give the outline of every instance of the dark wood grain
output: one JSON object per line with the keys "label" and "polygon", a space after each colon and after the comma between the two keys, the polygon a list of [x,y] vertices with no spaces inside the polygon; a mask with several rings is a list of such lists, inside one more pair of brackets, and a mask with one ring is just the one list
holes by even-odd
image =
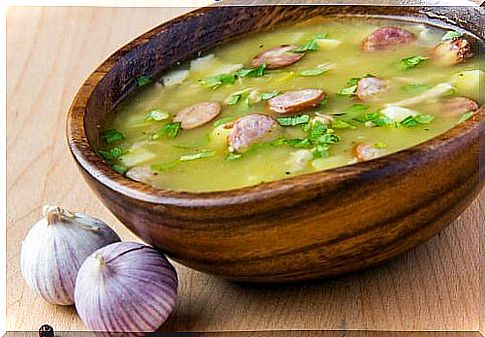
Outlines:
{"label": "dark wood grain", "polygon": [[259,7],[234,7],[204,8],[170,21],[141,36],[119,50],[100,66],[84,83],[73,102],[68,118],[67,131],[69,146],[85,178],[106,206],[129,228],[144,240],[167,252],[169,256],[192,268],[237,280],[264,282],[299,281],[342,274],[380,263],[429,239],[460,214],[483,187],[485,157],[479,155],[480,146],[484,146],[483,133],[485,108],[481,108],[473,118],[442,135],[418,146],[373,161],[225,192],[192,193],[163,190],[130,180],[113,171],[95,152],[99,139],[99,131],[117,103],[134,88],[136,77],[142,75],[155,76],[202,50],[249,32],[307,19],[317,15],[362,16],[366,18],[377,16],[398,16],[402,19],[418,21],[466,30],[475,47],[482,49],[483,29],[479,24],[480,11],[475,8],[433,8],[433,14],[425,7],[317,6],[265,6]]}

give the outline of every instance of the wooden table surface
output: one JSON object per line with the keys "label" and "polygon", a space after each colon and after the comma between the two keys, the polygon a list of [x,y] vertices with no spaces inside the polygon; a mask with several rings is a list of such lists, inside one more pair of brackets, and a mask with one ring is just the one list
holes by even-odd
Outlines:
{"label": "wooden table surface", "polygon": [[[107,56],[128,41],[157,24],[187,10],[182,8],[31,8],[9,8],[7,12],[7,330],[36,330],[41,324],[49,323],[59,330],[83,330],[84,326],[77,316],[73,307],[54,306],[33,295],[23,282],[19,270],[20,243],[32,224],[41,217],[41,206],[48,203],[61,205],[68,209],[86,212],[101,218],[111,224],[123,239],[136,239],[101,204],[81,178],[67,149],[65,138],[65,118],[71,101],[82,81]],[[162,329],[195,331],[293,329],[446,330],[479,330],[479,224],[485,224],[485,212],[480,212],[480,200],[476,200],[462,216],[431,241],[382,266],[343,277],[306,284],[286,286],[252,286],[231,283],[176,265],[180,280],[178,306]]]}

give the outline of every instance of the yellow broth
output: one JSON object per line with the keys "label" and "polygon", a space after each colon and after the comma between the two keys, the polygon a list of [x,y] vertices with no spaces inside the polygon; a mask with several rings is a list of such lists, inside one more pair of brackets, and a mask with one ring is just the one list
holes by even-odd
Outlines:
{"label": "yellow broth", "polygon": [[[384,20],[373,22],[354,20],[336,21],[313,20],[296,25],[250,35],[210,50],[195,61],[180,65],[176,70],[189,70],[188,76],[178,85],[162,85],[163,80],[144,85],[134,94],[125,99],[117,108],[116,116],[105,129],[115,129],[125,136],[123,140],[103,144],[100,152],[123,148],[123,154],[117,158],[107,158],[119,172],[139,166],[153,172],[149,179],[140,179],[159,188],[198,192],[228,190],[356,163],[352,150],[356,143],[366,142],[377,146],[384,155],[408,148],[441,134],[459,123],[464,116],[443,116],[437,106],[442,97],[411,107],[414,112],[435,117],[431,122],[411,127],[393,124],[380,127],[370,127],[353,119],[368,113],[380,111],[385,105],[419,95],[423,90],[409,90],[409,84],[425,85],[429,88],[441,83],[451,83],[455,88],[446,95],[465,96],[480,102],[478,81],[482,74],[477,56],[454,66],[442,66],[428,59],[417,66],[406,70],[400,64],[400,59],[417,55],[428,57],[432,48],[441,40],[446,31],[419,24]],[[248,106],[243,99],[233,106],[225,103],[236,92],[250,88],[259,90],[258,94],[308,88],[318,88],[323,90],[328,101],[324,104],[298,113],[313,117],[317,113],[350,120],[354,128],[331,128],[341,141],[329,146],[328,156],[310,160],[295,170],[291,157],[298,149],[285,145],[268,145],[269,140],[279,138],[304,138],[306,134],[301,125],[278,128],[269,138],[259,141],[265,145],[252,147],[238,158],[231,157],[226,139],[227,133],[215,131],[214,123],[223,118],[240,116],[253,113],[261,113],[276,117],[282,117],[269,110],[265,99]],[[266,49],[283,44],[303,45],[318,34],[326,33],[326,38],[319,41],[317,51],[307,51],[302,59],[287,67],[275,70],[267,70],[263,76],[236,79],[234,84],[224,84],[214,89],[203,87],[199,80],[222,73],[231,72],[238,63],[249,69],[251,59]],[[163,135],[157,139],[152,139],[154,134],[171,120],[177,112],[193,104],[206,101],[220,102],[223,110],[215,119],[200,127],[189,130],[180,130],[174,139]],[[364,53],[361,48],[363,39],[379,27],[389,25],[401,27],[414,33],[419,38],[414,42],[380,52]],[[391,88],[373,102],[360,102],[357,98],[338,95],[343,88],[349,87],[349,79],[363,76],[368,74],[386,79]],[[158,110],[169,115],[168,119],[147,121],[146,117],[150,110]],[[329,71],[315,76],[301,76],[301,70],[314,69],[319,65]],[[209,155],[196,159],[184,161],[201,152]]]}

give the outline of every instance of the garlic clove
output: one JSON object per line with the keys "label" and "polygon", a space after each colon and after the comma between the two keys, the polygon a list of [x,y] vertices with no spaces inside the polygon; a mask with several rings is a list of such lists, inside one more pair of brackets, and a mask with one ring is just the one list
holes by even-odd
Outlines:
{"label": "garlic clove", "polygon": [[73,304],[75,282],[79,268],[86,257],[98,249],[109,244],[120,241],[119,237],[109,226],[99,219],[80,213],[73,213],[56,206],[44,206],[44,217],[32,227],[22,243],[21,250],[21,273],[26,283],[35,293],[54,304],[69,305]]}
{"label": "garlic clove", "polygon": [[164,323],[176,303],[178,281],[175,269],[162,254],[152,247],[133,242],[121,242],[109,245],[98,250],[88,257],[82,265],[76,280],[75,297],[76,310],[84,323],[91,330],[107,332],[150,332],[155,330]]}

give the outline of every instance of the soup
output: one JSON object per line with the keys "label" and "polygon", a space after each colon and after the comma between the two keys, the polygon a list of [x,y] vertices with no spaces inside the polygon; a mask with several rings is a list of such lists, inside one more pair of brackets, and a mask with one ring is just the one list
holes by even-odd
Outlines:
{"label": "soup", "polygon": [[477,56],[473,56],[470,43],[460,32],[444,30],[420,24],[385,20],[374,21],[313,19],[296,25],[253,34],[217,47],[174,69],[155,81],[142,77],[137,79],[140,88],[118,105],[114,119],[106,124],[99,153],[117,171],[132,179],[165,189],[198,192],[228,190],[370,160],[416,145],[440,134],[471,117],[480,105],[479,82],[484,76]]}

